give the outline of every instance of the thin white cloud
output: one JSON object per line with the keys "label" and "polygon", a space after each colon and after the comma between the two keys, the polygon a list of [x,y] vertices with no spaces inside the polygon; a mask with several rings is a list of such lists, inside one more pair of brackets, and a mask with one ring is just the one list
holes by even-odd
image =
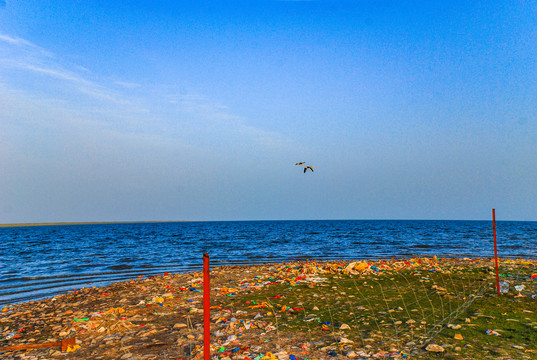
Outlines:
{"label": "thin white cloud", "polygon": [[142,85],[137,83],[121,81],[115,81],[114,84],[116,84],[120,86],[128,89],[132,89],[141,87]]}
{"label": "thin white cloud", "polygon": [[280,148],[286,148],[293,144],[293,140],[277,132],[250,125],[247,120],[236,114],[227,106],[218,102],[211,100],[200,94],[169,94],[167,97],[168,104],[172,104],[178,114],[183,114],[186,119],[197,119],[190,126],[196,129],[205,136],[228,146],[232,147],[238,144],[254,146],[259,146],[265,149],[271,148],[275,149]]}
{"label": "thin white cloud", "polygon": [[55,69],[49,69],[29,64],[21,64],[15,65],[22,69],[36,72],[50,76],[59,79],[77,83],[81,83],[90,84],[90,82],[86,81],[80,77],[75,75],[71,72],[63,71]]}
{"label": "thin white cloud", "polygon": [[[83,94],[102,100],[119,103],[125,103],[125,100],[115,91],[88,78],[91,73],[88,69],[77,65],[71,66],[75,69],[84,71],[83,75],[76,71],[67,69],[56,61],[56,57],[50,52],[22,38],[8,36],[4,34],[0,34],[0,41],[4,42],[4,46],[0,46],[0,50],[4,49],[3,55],[0,55],[0,65],[3,65],[4,69],[15,69],[38,74],[63,81],[74,89]],[[63,86],[60,84],[55,84],[55,86]]]}
{"label": "thin white cloud", "polygon": [[[0,34],[0,72],[9,75],[4,78],[4,88],[0,90],[5,93],[9,89],[26,93],[25,98],[31,99],[41,106],[45,103],[57,107],[59,111],[72,114],[72,118],[82,122],[95,121],[122,131],[129,131],[159,133],[163,138],[172,137],[182,137],[189,143],[205,146],[208,138],[215,137],[222,143],[236,143],[245,142],[262,146],[272,146],[290,141],[280,134],[251,125],[226,105],[200,94],[174,93],[174,89],[166,89],[165,85],[144,92],[143,96],[133,93],[133,89],[145,88],[142,84],[130,81],[99,79],[91,70],[76,64],[62,64],[55,55],[28,41],[21,38]],[[32,81],[44,77],[55,81]],[[26,87],[22,82],[18,79],[26,79]]]}
{"label": "thin white cloud", "polygon": [[187,112],[191,114],[196,114],[205,118],[224,120],[237,120],[240,118],[235,115],[233,115],[228,107],[217,102],[211,101],[202,95],[196,94],[187,94],[174,97],[180,111]]}
{"label": "thin white cloud", "polygon": [[53,57],[55,56],[52,53],[26,40],[18,37],[14,37],[3,34],[0,33],[0,41],[22,49],[32,50],[33,52],[39,54],[40,56]]}
{"label": "thin white cloud", "polygon": [[14,45],[31,46],[36,46],[31,43],[21,38],[13,37],[8,36],[3,34],[0,34],[0,41],[8,42],[9,43]]}
{"label": "thin white cloud", "polygon": [[125,102],[117,92],[107,87],[87,79],[76,73],[62,68],[56,65],[52,65],[34,64],[27,62],[0,58],[0,64],[10,68],[31,72],[63,81],[71,86],[79,92],[97,99],[113,102],[120,104],[124,104]]}

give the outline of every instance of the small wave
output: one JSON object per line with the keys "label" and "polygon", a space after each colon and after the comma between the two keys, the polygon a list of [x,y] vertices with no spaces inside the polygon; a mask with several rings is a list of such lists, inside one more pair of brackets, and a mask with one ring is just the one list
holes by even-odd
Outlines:
{"label": "small wave", "polygon": [[131,269],[134,267],[131,265],[127,265],[124,264],[120,265],[116,265],[108,266],[108,269],[115,270],[126,270]]}
{"label": "small wave", "polygon": [[416,244],[411,246],[410,247],[410,248],[421,249],[428,249],[436,247],[434,245],[420,244]]}

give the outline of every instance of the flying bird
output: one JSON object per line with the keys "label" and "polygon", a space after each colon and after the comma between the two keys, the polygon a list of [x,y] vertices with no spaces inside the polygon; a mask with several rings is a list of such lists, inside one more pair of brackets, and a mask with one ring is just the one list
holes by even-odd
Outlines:
{"label": "flying bird", "polygon": [[313,173],[314,169],[313,171],[313,166],[308,166],[304,167],[304,172],[305,174],[307,170],[310,169]]}
{"label": "flying bird", "polygon": [[303,165],[306,163],[304,162],[299,162],[294,165]]}

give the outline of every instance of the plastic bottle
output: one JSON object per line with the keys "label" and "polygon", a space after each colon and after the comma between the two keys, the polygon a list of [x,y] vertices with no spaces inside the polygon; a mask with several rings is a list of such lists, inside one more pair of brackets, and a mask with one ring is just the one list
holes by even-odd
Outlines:
{"label": "plastic bottle", "polygon": [[509,289],[509,283],[506,282],[506,281],[502,281],[499,283],[500,287],[500,293],[508,293]]}

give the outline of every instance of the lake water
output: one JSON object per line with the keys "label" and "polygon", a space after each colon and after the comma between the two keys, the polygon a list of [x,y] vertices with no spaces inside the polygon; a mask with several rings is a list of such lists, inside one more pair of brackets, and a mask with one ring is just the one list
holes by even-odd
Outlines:
{"label": "lake water", "polygon": [[[309,259],[333,260],[368,259],[437,255],[441,257],[493,257],[492,221],[396,221],[336,220],[330,221],[260,221],[96,224],[0,228],[0,304],[32,300],[87,286],[99,286],[144,275],[202,270],[202,253],[209,252],[212,266],[267,263]],[[537,222],[497,222],[499,257],[514,257],[537,258]]]}

